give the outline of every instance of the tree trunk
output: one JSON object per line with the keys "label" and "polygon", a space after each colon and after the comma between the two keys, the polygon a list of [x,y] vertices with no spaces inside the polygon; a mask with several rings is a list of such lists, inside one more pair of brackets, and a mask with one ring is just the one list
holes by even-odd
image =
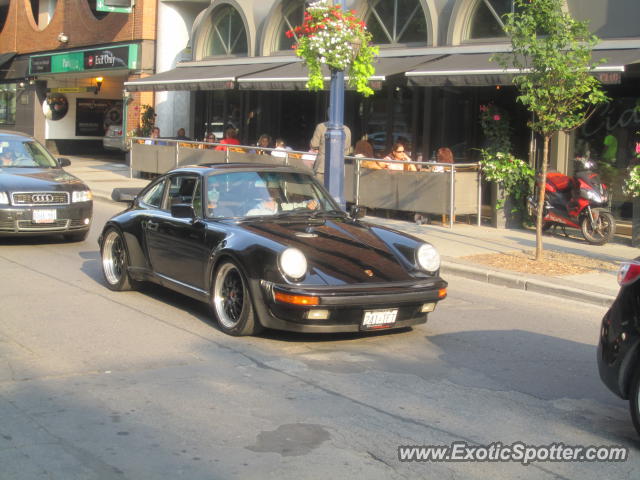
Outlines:
{"label": "tree trunk", "polygon": [[539,192],[537,213],[536,226],[536,250],[535,259],[540,261],[543,257],[543,244],[542,235],[543,213],[545,201],[545,189],[549,151],[550,135],[544,135],[544,141],[543,158],[542,163],[541,172],[538,178],[538,184]]}

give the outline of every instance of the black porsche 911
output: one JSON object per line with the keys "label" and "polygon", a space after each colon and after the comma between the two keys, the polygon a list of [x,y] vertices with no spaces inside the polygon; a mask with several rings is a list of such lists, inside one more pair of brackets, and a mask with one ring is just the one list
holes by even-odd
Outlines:
{"label": "black porsche 911", "polygon": [[36,140],[30,136],[14,132],[0,131],[0,236],[25,236],[61,234],[68,240],[80,241],[85,239],[89,231],[92,218],[93,204],[91,191],[80,179],[66,172],[61,168],[70,165],[70,161],[64,158],[56,159]]}
{"label": "black porsche 911", "polygon": [[[447,283],[439,277],[440,256],[433,246],[418,239],[387,228],[358,221],[361,210],[353,207],[350,214],[342,211],[325,189],[309,174],[291,167],[248,164],[209,164],[176,169],[156,179],[136,196],[129,208],[110,219],[105,225],[99,240],[104,277],[111,290],[129,290],[142,281],[152,281],[211,305],[221,329],[231,335],[255,334],[263,327],[303,332],[347,332],[399,328],[426,322],[427,316],[446,295]],[[114,200],[122,192],[114,191]]]}

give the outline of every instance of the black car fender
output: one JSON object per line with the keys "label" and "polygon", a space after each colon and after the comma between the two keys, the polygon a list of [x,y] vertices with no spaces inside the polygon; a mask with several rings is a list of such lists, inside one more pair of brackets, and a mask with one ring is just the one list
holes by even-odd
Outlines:
{"label": "black car fender", "polygon": [[629,392],[631,381],[636,370],[640,368],[640,338],[637,338],[627,352],[622,361],[620,366],[618,379],[619,389],[623,396],[622,399],[629,399]]}
{"label": "black car fender", "polygon": [[99,243],[101,250],[103,245],[104,233],[111,228],[117,230],[122,235],[129,260],[129,266],[135,268],[148,268],[146,256],[138,238],[133,234],[123,230],[117,222],[107,222],[104,227],[99,239]]}

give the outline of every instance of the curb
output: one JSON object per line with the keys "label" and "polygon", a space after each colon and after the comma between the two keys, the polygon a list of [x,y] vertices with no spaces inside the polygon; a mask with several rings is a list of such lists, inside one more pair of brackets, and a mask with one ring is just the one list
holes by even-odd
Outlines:
{"label": "curb", "polygon": [[448,262],[443,260],[441,266],[441,273],[454,275],[495,285],[527,291],[566,298],[576,301],[581,301],[600,306],[609,307],[616,297],[611,295],[608,295],[560,285],[535,279],[531,279],[513,274],[479,268],[452,262]]}

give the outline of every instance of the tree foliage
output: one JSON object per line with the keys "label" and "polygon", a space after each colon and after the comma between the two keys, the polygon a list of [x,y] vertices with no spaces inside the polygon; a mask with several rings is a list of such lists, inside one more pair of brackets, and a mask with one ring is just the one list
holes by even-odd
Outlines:
{"label": "tree foliage", "polygon": [[575,20],[562,9],[562,0],[514,0],[514,12],[505,16],[505,31],[511,38],[512,52],[493,57],[504,68],[516,68],[520,71],[514,78],[514,83],[519,91],[518,101],[527,107],[534,115],[528,123],[529,127],[544,137],[544,151],[541,171],[538,177],[539,195],[536,228],[536,259],[542,258],[542,213],[544,202],[544,186],[549,159],[549,142],[552,135],[561,131],[570,131],[582,125],[600,104],[609,100],[592,72],[597,65],[591,58],[592,49],[600,40],[589,31],[587,23]]}

